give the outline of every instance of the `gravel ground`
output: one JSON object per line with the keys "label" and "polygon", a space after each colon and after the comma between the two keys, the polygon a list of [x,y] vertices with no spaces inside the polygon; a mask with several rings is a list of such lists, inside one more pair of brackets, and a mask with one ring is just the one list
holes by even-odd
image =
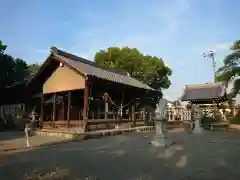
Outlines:
{"label": "gravel ground", "polygon": [[122,135],[92,139],[80,142],[71,142],[63,144],[53,145],[49,147],[36,148],[31,150],[26,150],[19,152],[14,152],[2,153],[0,157],[0,180],[22,180],[25,175],[35,171],[39,173],[45,172],[49,172],[57,168],[69,170],[69,179],[85,179],[88,177],[93,177],[97,179],[123,180],[127,179],[132,180],[202,180],[234,180],[240,179],[240,140],[239,142],[240,133],[234,132],[205,132],[199,135],[180,133],[169,133],[169,138],[175,142],[171,147],[164,149],[151,147],[148,143],[153,138],[154,132],[146,132],[142,133],[129,133]]}

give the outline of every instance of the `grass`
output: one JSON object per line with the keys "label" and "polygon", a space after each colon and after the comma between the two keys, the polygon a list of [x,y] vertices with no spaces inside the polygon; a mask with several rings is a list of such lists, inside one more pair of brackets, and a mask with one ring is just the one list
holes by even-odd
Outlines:
{"label": "grass", "polygon": [[234,117],[230,118],[230,123],[233,124],[240,124],[240,114],[239,114]]}

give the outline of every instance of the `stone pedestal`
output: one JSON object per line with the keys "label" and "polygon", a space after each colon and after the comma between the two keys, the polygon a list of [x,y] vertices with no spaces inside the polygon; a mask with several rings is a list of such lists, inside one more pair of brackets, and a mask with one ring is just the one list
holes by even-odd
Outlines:
{"label": "stone pedestal", "polygon": [[170,141],[168,140],[166,131],[164,125],[165,124],[161,121],[157,121],[156,124],[156,133],[153,140],[151,141],[151,145],[157,147],[166,147],[170,145]]}
{"label": "stone pedestal", "polygon": [[197,114],[194,116],[194,126],[193,133],[198,134],[202,133],[203,131],[202,126],[201,128],[201,123],[200,122],[201,118],[199,113],[195,113]]}
{"label": "stone pedestal", "polygon": [[155,117],[154,116],[155,120],[156,133],[152,141],[151,140],[151,145],[157,147],[166,147],[170,145],[170,142],[167,137],[167,128],[164,126],[166,125],[165,122],[167,121],[166,114],[167,101],[165,99],[161,99],[157,105],[156,104]]}

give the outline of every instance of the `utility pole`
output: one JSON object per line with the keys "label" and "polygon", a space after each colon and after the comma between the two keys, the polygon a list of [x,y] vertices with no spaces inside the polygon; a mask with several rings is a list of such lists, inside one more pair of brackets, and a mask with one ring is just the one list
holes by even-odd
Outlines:
{"label": "utility pole", "polygon": [[215,55],[216,53],[215,52],[211,50],[212,51],[207,52],[203,54],[204,57],[209,58],[212,60],[213,74],[213,79],[214,77],[213,82],[215,82],[216,74],[216,66]]}

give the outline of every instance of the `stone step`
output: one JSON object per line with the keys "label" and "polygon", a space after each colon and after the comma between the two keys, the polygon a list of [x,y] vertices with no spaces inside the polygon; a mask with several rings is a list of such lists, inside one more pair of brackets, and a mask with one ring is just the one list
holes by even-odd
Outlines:
{"label": "stone step", "polygon": [[70,129],[71,130],[64,129],[66,130],[54,129],[44,129],[38,130],[34,133],[37,135],[42,136],[61,136],[72,139],[83,140],[83,139],[96,137],[103,136],[111,136],[124,133],[127,132],[135,132],[133,131],[140,132],[153,130],[156,128],[153,126],[141,126],[143,127],[128,128],[114,129],[108,130],[104,130],[89,132],[81,132],[81,130],[76,130]]}

